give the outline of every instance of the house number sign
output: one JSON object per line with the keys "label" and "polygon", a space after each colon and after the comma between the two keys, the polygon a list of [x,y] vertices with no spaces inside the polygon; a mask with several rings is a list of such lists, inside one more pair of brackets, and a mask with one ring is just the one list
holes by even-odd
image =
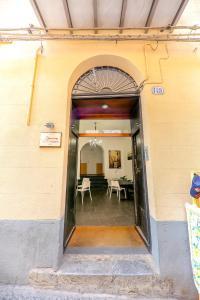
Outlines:
{"label": "house number sign", "polygon": [[157,95],[163,95],[164,93],[164,88],[161,86],[156,86],[152,88],[152,94]]}
{"label": "house number sign", "polygon": [[40,135],[40,147],[61,147],[61,136],[62,136],[61,132],[41,132]]}

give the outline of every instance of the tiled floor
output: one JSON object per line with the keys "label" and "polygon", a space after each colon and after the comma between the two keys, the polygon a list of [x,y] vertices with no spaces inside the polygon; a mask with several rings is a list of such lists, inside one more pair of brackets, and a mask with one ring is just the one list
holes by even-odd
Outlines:
{"label": "tiled floor", "polygon": [[118,202],[117,194],[113,193],[111,199],[106,195],[106,190],[92,189],[92,196],[93,200],[92,203],[87,192],[85,195],[84,202],[82,206],[80,194],[77,196],[76,203],[76,225],[91,226],[99,226],[97,225],[106,226],[125,226],[134,225],[134,200],[121,200],[121,202]]}

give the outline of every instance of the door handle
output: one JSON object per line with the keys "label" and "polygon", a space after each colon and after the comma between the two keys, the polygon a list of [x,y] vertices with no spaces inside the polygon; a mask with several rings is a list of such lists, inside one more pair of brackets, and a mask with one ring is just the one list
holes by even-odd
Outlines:
{"label": "door handle", "polygon": [[138,168],[136,168],[136,174],[140,173],[141,170]]}

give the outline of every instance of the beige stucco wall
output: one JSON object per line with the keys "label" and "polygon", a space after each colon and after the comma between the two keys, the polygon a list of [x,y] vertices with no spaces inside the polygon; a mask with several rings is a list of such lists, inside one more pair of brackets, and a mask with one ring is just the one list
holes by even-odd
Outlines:
{"label": "beige stucco wall", "polygon": [[[168,54],[164,44],[151,47],[138,42],[83,42],[51,41],[43,44],[45,52],[39,57],[34,91],[30,127],[26,123],[34,67],[35,51],[41,44],[37,42],[24,43],[20,42],[6,45],[0,45],[0,141],[0,219],[57,219],[64,215],[64,202],[67,156],[68,123],[70,104],[70,91],[77,77],[89,68],[98,65],[112,65],[124,69],[139,83],[148,77],[148,83],[153,82],[153,84],[146,84],[141,96],[144,125],[144,132],[145,144],[148,148],[150,160],[146,162],[148,179],[150,212],[153,217],[160,220],[185,220],[184,202],[190,200],[188,193],[191,170],[200,169],[200,150],[198,138],[200,129],[199,110],[199,99],[200,55],[198,51],[193,51],[196,45],[179,43],[168,44]],[[39,148],[39,131],[46,131],[44,124],[48,121],[53,121],[56,125],[54,131],[59,131],[63,133],[62,147],[57,149],[45,149]],[[162,85],[165,89],[165,94],[161,96],[152,95],[150,88],[155,85]]]}

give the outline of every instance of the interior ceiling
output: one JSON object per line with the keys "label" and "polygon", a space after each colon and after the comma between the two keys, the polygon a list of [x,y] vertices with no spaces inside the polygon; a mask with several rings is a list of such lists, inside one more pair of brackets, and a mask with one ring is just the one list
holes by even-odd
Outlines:
{"label": "interior ceiling", "polygon": [[[74,118],[79,119],[116,119],[114,120],[121,119],[130,119],[132,115],[133,110],[137,102],[137,97],[133,98],[134,97],[130,98],[108,99],[74,99],[73,102],[73,110]],[[101,106],[104,105],[109,106],[105,109]]]}
{"label": "interior ceiling", "polygon": [[[185,9],[184,17],[187,22],[187,8],[185,8],[189,1],[188,7],[194,12],[194,7],[199,7],[199,0],[114,0],[43,0],[0,0],[0,28],[29,27],[31,23],[34,27],[53,28],[65,28],[69,27],[84,28],[88,28],[99,27],[103,28],[110,27],[133,27],[156,26],[161,26],[176,25]],[[190,17],[190,25],[195,22]],[[192,17],[199,22],[199,13],[198,15],[198,18]]]}

